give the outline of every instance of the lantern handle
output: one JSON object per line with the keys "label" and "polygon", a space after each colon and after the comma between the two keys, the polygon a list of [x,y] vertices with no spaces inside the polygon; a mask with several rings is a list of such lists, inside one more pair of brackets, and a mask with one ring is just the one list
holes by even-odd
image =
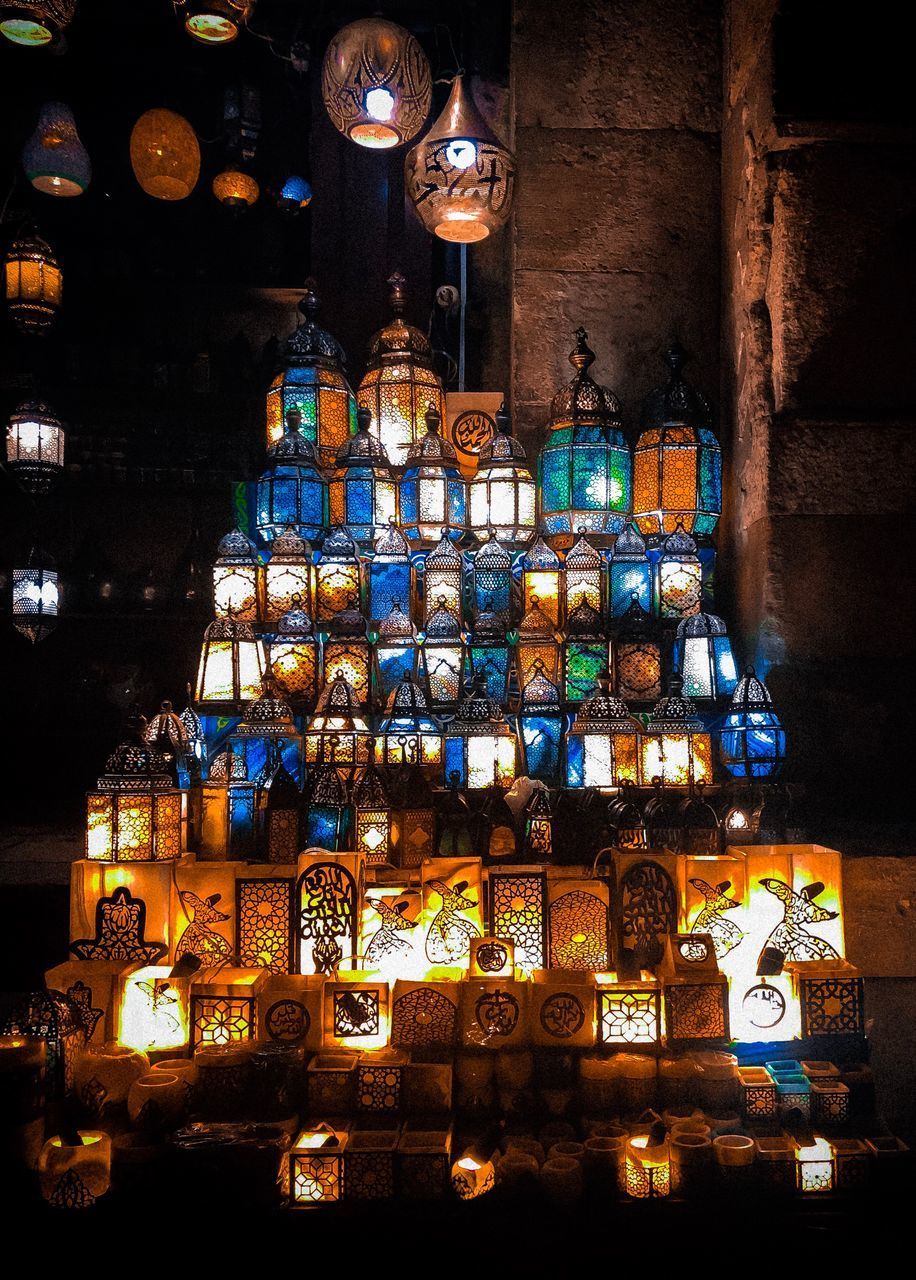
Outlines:
{"label": "lantern handle", "polygon": [[592,878],[598,878],[598,871],[599,865],[606,854],[613,854],[613,846],[606,846],[598,851],[592,865],[591,874]]}

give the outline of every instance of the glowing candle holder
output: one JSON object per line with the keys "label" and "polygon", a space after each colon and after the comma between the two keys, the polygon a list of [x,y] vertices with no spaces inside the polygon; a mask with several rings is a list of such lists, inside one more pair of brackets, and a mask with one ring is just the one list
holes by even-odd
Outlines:
{"label": "glowing candle holder", "polygon": [[42,105],[36,130],[27,142],[23,151],[23,167],[30,182],[39,191],[57,197],[77,197],[85,191],[91,179],[91,162],[78,134],[72,110],[62,102],[50,102]]}
{"label": "glowing candle holder", "polygon": [[343,1175],[343,1155],[348,1137],[346,1129],[335,1129],[323,1122],[303,1129],[290,1150],[289,1161],[290,1201],[295,1205],[329,1204],[338,1202],[342,1197]]}
{"label": "glowing candle holder", "polygon": [[339,30],[329,44],[322,63],[321,84],[322,100],[333,124],[343,135],[360,146],[372,149],[386,149],[404,144],[419,132],[428,115],[432,96],[432,80],[429,62],[419,42],[404,28],[379,16],[353,22]]}
{"label": "glowing candle holder", "polygon": [[312,621],[298,597],[294,595],[289,610],[281,616],[275,632],[267,638],[267,653],[268,663],[278,692],[292,703],[310,705],[314,702],[317,686],[319,644],[313,630]]}
{"label": "glowing candle holder", "polygon": [[315,712],[308,721],[305,736],[305,761],[307,765],[332,764],[347,771],[361,767],[368,763],[372,735],[362,714],[357,695],[341,673],[331,683],[326,684],[319,697]]}
{"label": "glowing candle holder", "polygon": [[670,1165],[667,1139],[653,1144],[648,1135],[642,1135],[632,1138],[627,1145],[624,1171],[626,1195],[634,1199],[651,1199],[666,1198],[670,1193]]}
{"label": "glowing candle holder", "polygon": [[798,1185],[799,1191],[804,1194],[833,1192],[835,1181],[835,1165],[834,1150],[831,1144],[824,1138],[815,1136],[814,1141],[797,1149],[796,1154]]}
{"label": "glowing candle holder", "polygon": [[75,1146],[59,1135],[49,1139],[42,1150],[38,1169],[42,1196],[53,1208],[70,1209],[84,1209],[92,1207],[109,1190],[111,1166],[111,1139],[107,1133],[82,1129],[79,1133],[80,1143]]}
{"label": "glowing candle holder", "polygon": [[343,609],[351,606],[357,609],[362,598],[362,566],[354,541],[345,527],[338,526],[330,531],[325,537],[315,570],[315,618],[319,623],[333,621]]}

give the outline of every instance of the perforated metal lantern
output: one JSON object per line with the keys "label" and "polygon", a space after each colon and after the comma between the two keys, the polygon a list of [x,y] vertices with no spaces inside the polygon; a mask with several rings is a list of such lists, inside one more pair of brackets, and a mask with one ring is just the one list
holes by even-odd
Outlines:
{"label": "perforated metal lantern", "polygon": [[525,774],[529,777],[555,784],[559,782],[562,768],[561,754],[565,717],[561,711],[559,689],[549,677],[540,661],[535,661],[523,690],[518,719],[523,753]]}
{"label": "perforated metal lantern", "polygon": [[504,403],[496,414],[496,434],[480,455],[477,473],[469,483],[469,526],[476,530],[488,529],[492,537],[512,548],[525,547],[536,534],[536,484],[527,465],[527,454],[521,443],[511,435],[511,421]]}
{"label": "perforated metal lantern", "polygon": [[[357,392],[358,406],[368,409],[372,415],[371,430],[383,446],[392,465],[398,467],[406,465],[410,449],[422,439],[425,431],[424,418],[431,405],[442,419],[445,414],[445,396],[441,381],[433,367],[432,349],[428,340],[418,329],[406,323],[403,317],[406,306],[405,278],[396,271],[389,279],[392,320],[374,336],[370,344],[368,368]],[[401,523],[408,523],[402,512]]]}
{"label": "perforated metal lantern", "polygon": [[259,535],[269,542],[291,526],[305,539],[317,539],[326,527],[327,496],[325,480],[319,468],[314,447],[301,432],[301,415],[297,409],[287,412],[285,431],[281,439],[268,450],[268,466],[257,481],[257,526]]}
{"label": "perforated metal lantern", "polygon": [[535,594],[531,599],[531,606],[519,625],[517,635],[516,658],[519,687],[523,692],[532,676],[536,665],[540,666],[549,679],[555,683],[559,681],[561,646],[559,635],[550,616],[541,608],[539,598]]}
{"label": "perforated metal lantern", "polygon": [[598,689],[580,708],[567,738],[567,759],[566,782],[568,787],[607,788],[618,787],[627,782],[636,783],[638,779],[638,742],[639,724],[631,717],[625,702],[612,694],[609,674],[605,669],[598,678]]}
{"label": "perforated metal lantern", "polygon": [[213,178],[211,191],[221,204],[233,210],[242,210],[254,205],[260,197],[260,187],[256,179],[248,172],[236,164],[230,164]]}
{"label": "perforated metal lantern", "polygon": [[685,530],[683,524],[679,520],[675,532],[665,537],[661,557],[658,563],[658,588],[659,610],[662,618],[683,618],[700,613],[702,589],[702,568],[699,560],[695,541]]}
{"label": "perforated metal lantern", "polygon": [[42,401],[30,400],[20,404],[10,417],[6,439],[6,459],[18,482],[30,493],[46,493],[64,468],[65,432],[61,420],[49,406]]}
{"label": "perforated metal lantern", "polygon": [[423,634],[419,652],[420,669],[430,704],[438,708],[451,707],[458,703],[464,671],[465,653],[464,637],[460,626],[453,613],[447,606],[444,597],[440,597],[439,603],[430,615]]}
{"label": "perforated metal lantern", "polygon": [[421,685],[409,675],[405,675],[397,685],[388,700],[386,715],[381,720],[375,741],[379,760],[385,766],[411,765],[419,767],[433,777],[441,773],[443,744],[441,727],[430,711],[427,696]]}
{"label": "perforated metal lantern", "polygon": [[33,548],[24,567],[14,567],[12,571],[12,619],[15,629],[33,643],[46,638],[56,626],[59,611],[60,595],[58,575],[52,559],[44,552]]}
{"label": "perforated metal lantern", "polygon": [[634,456],[633,517],[643,535],[660,535],[674,532],[680,521],[688,533],[706,535],[713,532],[721,512],[721,453],[719,443],[711,428],[711,409],[705,398],[685,381],[680,372],[688,356],[679,344],[675,344],[664,354],[670,373],[667,383],[650,394],[643,407],[643,429],[637,443]]}
{"label": "perforated metal lantern", "polygon": [[361,146],[372,149],[386,149],[404,144],[419,132],[428,115],[432,96],[432,78],[428,59],[417,39],[404,28],[381,17],[372,17],[351,23],[338,31],[329,44],[322,64],[321,89],[323,102],[333,124],[344,136]]}
{"label": "perforated metal lantern", "polygon": [[645,611],[651,613],[653,608],[652,569],[646,550],[646,544],[633,524],[628,524],[616,540],[610,560],[610,611],[612,617],[619,618],[625,614],[634,596]]}
{"label": "perforated metal lantern", "polygon": [[402,608],[400,600],[395,599],[387,616],[379,624],[375,648],[376,705],[384,707],[403,677],[413,675],[417,672],[419,651],[416,628]]}
{"label": "perforated metal lantern", "polygon": [[482,682],[476,679],[470,690],[466,691],[455,717],[446,730],[444,749],[444,765],[446,781],[471,790],[479,790],[494,786],[508,789],[516,775],[517,743],[515,735],[506,720],[501,707],[488,697]]}
{"label": "perforated metal lantern", "polygon": [[261,576],[263,587],[262,614],[265,623],[276,622],[293,607],[296,601],[308,608],[312,598],[312,551],[308,543],[293,527],[289,527],[276,537],[270,546],[270,556]]}
{"label": "perforated metal lantern", "polygon": [[567,617],[565,637],[562,643],[563,671],[563,689],[565,700],[570,703],[579,703],[593,694],[597,689],[599,676],[606,671],[609,660],[609,643],[606,636],[602,615],[583,598]]}
{"label": "perforated metal lantern", "polygon": [[133,739],[122,744],[108,760],[105,773],[98,779],[97,787],[87,798],[86,856],[91,860],[113,862],[147,862],[174,859],[181,856],[183,846],[182,793],[174,784],[167,757],[146,744],[138,731]]}
{"label": "perforated metal lantern", "polygon": [[251,622],[258,620],[258,565],[257,554],[253,545],[246,535],[236,528],[222,538],[218,546],[218,553],[213,568],[213,588],[214,612],[217,617]]}
{"label": "perforated metal lantern", "polygon": [[521,567],[523,606],[523,615],[530,611],[535,597],[540,608],[558,627],[560,622],[560,607],[562,567],[559,555],[539,536],[522,558]]}
{"label": "perforated metal lantern", "polygon": [[650,702],[660,697],[662,668],[660,647],[657,636],[657,626],[648,612],[641,606],[638,596],[634,592],[630,605],[620,621],[620,626],[613,642],[615,693],[626,701],[638,703]]}
{"label": "perforated metal lantern", "polygon": [[409,544],[398,526],[393,521],[376,537],[372,558],[368,567],[368,618],[375,622],[380,622],[388,616],[395,602],[407,604],[411,599],[413,586],[413,570],[411,565]]}
{"label": "perforated metal lantern", "polygon": [[402,867],[419,867],[425,859],[433,856],[435,845],[436,813],[433,792],[427,777],[419,766],[403,766],[397,770],[391,785],[393,811],[392,824],[393,849],[396,863]]}
{"label": "perforated metal lantern", "polygon": [[512,558],[508,550],[499,542],[492,529],[488,531],[488,538],[473,556],[473,584],[474,606],[476,614],[484,612],[497,614],[508,627],[511,617],[512,585]]}
{"label": "perforated metal lantern", "polygon": [[468,649],[469,668],[472,680],[482,681],[488,696],[501,706],[507,705],[510,660],[510,653],[505,624],[500,616],[486,607],[476,618]]}
{"label": "perforated metal lantern", "polygon": [[775,712],[770,694],[764,682],[757,677],[750,666],[736,686],[729,711],[719,732],[719,753],[722,764],[734,778],[758,778],[775,777],[781,769],[785,756],[786,740],[785,733]]}
{"label": "perforated metal lantern", "polygon": [[713,766],[711,738],[703,723],[696,715],[693,703],[682,695],[679,677],[674,676],[670,683],[670,692],[657,703],[640,738],[640,783],[647,785],[658,779],[665,784],[682,786],[712,782]]}
{"label": "perforated metal lantern", "polygon": [[316,697],[319,648],[311,619],[297,598],[293,597],[292,606],[280,619],[275,632],[267,638],[268,661],[279,692],[294,703],[311,705]]}
{"label": "perforated metal lantern", "polygon": [[564,557],[564,606],[563,613],[567,617],[583,600],[601,614],[603,607],[603,591],[604,563],[600,554],[580,530],[580,536]]}
{"label": "perforated metal lantern", "polygon": [[291,864],[296,862],[300,848],[299,818],[300,794],[299,787],[284,765],[281,754],[278,750],[273,753],[258,781],[256,792],[257,816],[257,854],[260,861],[277,864]]}
{"label": "perforated metal lantern", "polygon": [[427,625],[433,613],[440,608],[446,608],[460,625],[462,618],[462,596],[463,562],[461,553],[444,533],[440,541],[425,557],[423,582],[424,608],[424,621]]}
{"label": "perforated metal lantern", "polygon": [[382,445],[369,431],[371,416],[368,410],[360,408],[357,417],[357,431],[338,450],[335,470],[329,479],[329,512],[332,525],[345,525],[358,543],[367,547],[397,519],[397,486],[391,472],[389,461]]}
{"label": "perforated metal lantern", "polygon": [[194,700],[207,709],[215,705],[222,707],[236,707],[260,695],[265,668],[265,660],[262,642],[255,637],[250,624],[229,619],[216,619],[205,630]]}
{"label": "perforated metal lantern", "polygon": [[456,452],[452,444],[441,435],[441,418],[436,408],[430,407],[426,413],[426,434],[408,453],[406,466],[399,484],[399,506],[402,525],[407,536],[422,546],[433,546],[443,537],[459,540],[467,531],[466,502],[466,482],[459,470]]}
{"label": "perforated metal lantern", "polygon": [[211,762],[206,779],[200,783],[200,841],[199,856],[205,860],[242,859],[255,857],[255,783],[249,779],[243,755],[226,746]]}
{"label": "perforated metal lantern", "polygon": [[352,793],[352,801],[354,812],[354,846],[357,853],[365,856],[367,865],[383,865],[390,860],[392,837],[392,810],[387,790],[379,772],[375,765],[373,750],[369,763],[354,783]]}
{"label": "perforated metal lantern", "polygon": [[58,261],[47,242],[35,234],[15,240],[7,252],[5,262],[5,292],[10,313],[18,328],[26,333],[41,333],[49,327],[60,309],[62,298],[62,272]]}
{"label": "perforated metal lantern", "polygon": [[135,123],[130,138],[130,161],[136,180],[144,192],[152,198],[171,201],[187,198],[199,180],[201,158],[199,144],[194,129],[184,117],[163,108],[154,108],[142,114]]}
{"label": "perforated metal lantern", "polygon": [[302,737],[292,716],[291,708],[278,689],[272,673],[268,669],[261,694],[247,705],[241,720],[229,737],[229,746],[244,757],[247,774],[261,787],[277,759],[285,760],[289,767],[300,773],[302,762]]}
{"label": "perforated metal lantern", "polygon": [[732,694],[738,682],[737,670],[725,622],[715,614],[699,613],[682,620],[678,626],[674,649],[674,668],[682,677],[684,694],[694,699],[712,701]]}
{"label": "perforated metal lantern", "polygon": [[368,707],[371,693],[371,649],[364,617],[359,609],[355,598],[351,597],[347,605],[326,625],[327,633],[323,648],[323,673],[325,682],[330,683],[339,677],[345,679],[362,706]]}
{"label": "perforated metal lantern", "polygon": [[92,169],[88,153],[80,140],[72,110],[63,102],[47,102],[41,108],[37,127],[25,145],[22,158],[24,171],[29,180],[36,189],[46,194],[66,198],[77,197],[85,191],[90,182]]}
{"label": "perforated metal lantern", "polygon": [[347,771],[364,766],[368,761],[372,735],[357,698],[343,676],[339,676],[322,689],[314,714],[309,718],[305,734],[305,761],[307,766],[325,763],[334,765]]}
{"label": "perforated metal lantern", "polygon": [[597,384],[588,372],[596,357],[587,344],[587,333],[580,327],[576,332],[576,346],[569,358],[577,373],[570,383],[558,392],[551,403],[548,438],[540,457],[541,523],[547,535],[561,543],[580,529],[590,533],[602,546],[623,529],[631,502],[631,455],[622,430],[621,405],[612,391]]}
{"label": "perforated metal lantern", "polygon": [[315,569],[315,618],[320,623],[332,620],[344,609],[354,604],[358,605],[362,597],[362,563],[358,555],[355,542],[345,527],[336,527],[326,535]]}
{"label": "perforated metal lantern", "polygon": [[5,0],[0,9],[0,33],[12,43],[27,47],[43,47],[58,39],[73,17],[76,7],[76,0]]}
{"label": "perforated metal lantern", "polygon": [[318,766],[310,775],[305,813],[305,841],[308,848],[315,847],[333,852],[347,848],[347,834],[350,826],[351,810],[346,787],[336,767],[331,764]]}

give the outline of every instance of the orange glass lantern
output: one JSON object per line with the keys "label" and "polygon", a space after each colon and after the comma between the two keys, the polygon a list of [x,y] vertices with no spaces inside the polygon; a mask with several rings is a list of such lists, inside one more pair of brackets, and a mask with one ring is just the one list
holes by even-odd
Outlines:
{"label": "orange glass lantern", "polygon": [[667,784],[684,786],[712,781],[713,767],[711,736],[696,716],[693,702],[682,696],[679,677],[671,680],[670,693],[658,702],[640,739],[640,781],[647,786],[656,778]]}
{"label": "orange glass lantern", "polygon": [[130,140],[130,161],[136,180],[146,194],[154,198],[169,201],[181,200],[190,195],[197,183],[200,171],[200,150],[197,137],[192,127],[184,117],[166,109],[154,108],[141,115],[133,127]]}
{"label": "orange glass lantern", "polygon": [[236,167],[230,165],[213,179],[212,190],[215,197],[226,207],[234,209],[243,209],[252,206],[259,199],[260,191],[258,183],[251,175]]}
{"label": "orange glass lantern", "polygon": [[301,601],[293,597],[292,606],[280,619],[276,632],[267,641],[269,666],[279,691],[293,702],[311,704],[316,694],[318,663],[318,644],[310,617],[301,606]]}
{"label": "orange glass lantern", "polygon": [[91,860],[115,862],[149,862],[180,858],[184,842],[184,827],[182,813],[182,795],[170,776],[167,757],[146,744],[142,740],[124,742],[109,759],[95,791],[89,793],[87,803],[86,857]]}
{"label": "orange glass lantern", "polygon": [[362,568],[354,541],[345,527],[340,526],[331,530],[325,538],[315,571],[315,618],[320,623],[335,619],[340,611],[351,604],[357,608],[361,599]]}
{"label": "orange glass lantern", "polygon": [[522,559],[523,611],[527,614],[534,606],[535,597],[539,608],[549,617],[555,626],[559,626],[561,565],[560,556],[548,546],[540,535]]}
{"label": "orange glass lantern", "polygon": [[49,327],[60,308],[62,299],[62,274],[58,261],[47,242],[35,234],[16,240],[7,252],[5,263],[5,285],[7,302],[12,316],[18,328],[25,333],[41,333]]}

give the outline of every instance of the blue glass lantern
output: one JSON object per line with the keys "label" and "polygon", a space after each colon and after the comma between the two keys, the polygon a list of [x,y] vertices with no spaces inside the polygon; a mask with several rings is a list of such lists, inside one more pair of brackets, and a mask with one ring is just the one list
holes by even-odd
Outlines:
{"label": "blue glass lantern", "polygon": [[674,668],[682,677],[684,693],[692,699],[714,701],[734,692],[738,679],[735,661],[725,622],[714,614],[700,613],[684,619],[678,625],[674,649]]}
{"label": "blue glass lantern", "polygon": [[620,618],[627,612],[634,595],[645,612],[653,612],[652,574],[651,564],[647,555],[645,542],[634,525],[628,524],[616,540],[610,560],[610,610],[612,618]]}
{"label": "blue glass lantern", "polygon": [[786,740],[785,733],[773,709],[772,699],[763,681],[757,677],[753,668],[749,666],[736,686],[729,711],[720,730],[719,751],[721,762],[732,776],[738,778],[760,778],[775,777],[780,771],[785,755]]}
{"label": "blue glass lantern", "polygon": [[337,454],[336,467],[329,480],[329,516],[331,524],[346,526],[357,543],[367,546],[396,519],[396,486],[384,448],[369,431],[371,416],[368,410],[360,409],[357,415],[357,432],[342,445]]}
{"label": "blue glass lantern", "polygon": [[368,763],[372,735],[355,695],[343,675],[324,685],[314,712],[308,720],[305,733],[305,760],[307,768],[322,764],[331,764],[349,776]]}
{"label": "blue glass lantern", "polygon": [[424,689],[408,674],[396,686],[388,702],[387,713],[380,723],[376,738],[376,742],[381,764],[388,766],[410,765],[419,767],[429,776],[441,775],[443,744],[441,727],[431,715]]}
{"label": "blue glass lantern", "polygon": [[514,548],[524,547],[536,533],[536,486],[527,465],[527,454],[522,445],[511,435],[509,414],[503,404],[496,415],[496,434],[480,455],[477,473],[469,483],[470,528],[477,529],[491,528],[494,536]]}
{"label": "blue glass lantern", "polygon": [[402,608],[399,600],[395,599],[389,612],[379,625],[375,644],[376,706],[384,707],[402,679],[415,674],[418,664],[418,648],[416,628]]}
{"label": "blue glass lantern", "polygon": [[287,414],[286,428],[281,439],[268,450],[268,466],[257,482],[257,526],[260,537],[270,542],[290,526],[305,539],[316,539],[325,528],[327,503],[326,483],[319,469],[314,448],[301,431],[301,412],[291,409]]}
{"label": "blue glass lantern", "polygon": [[473,555],[473,587],[475,612],[479,614],[484,611],[498,614],[508,627],[511,616],[511,595],[512,581],[510,552],[498,541],[491,528],[487,541]]}
{"label": "blue glass lantern", "polygon": [[427,626],[432,615],[439,608],[446,607],[460,626],[462,618],[463,561],[461,552],[444,536],[426,556],[424,564],[424,619]]}
{"label": "blue glass lantern", "polygon": [[509,649],[505,623],[499,614],[486,607],[487,601],[483,610],[478,614],[471,636],[468,653],[471,680],[482,682],[488,697],[501,706],[506,705],[508,694],[509,664]]}
{"label": "blue glass lantern", "polygon": [[325,538],[315,569],[315,619],[320,623],[332,620],[338,616],[341,610],[354,603],[358,606],[362,598],[363,565],[360,560],[355,543],[345,527],[340,526],[331,530]]}
{"label": "blue glass lantern", "polygon": [[519,722],[526,776],[550,783],[558,783],[561,777],[561,749],[565,719],[559,704],[559,691],[556,684],[548,677],[539,661],[522,692]]}
{"label": "blue glass lantern", "polygon": [[441,416],[431,405],[426,414],[426,433],[408,452],[405,472],[399,483],[400,521],[408,538],[428,547],[435,545],[444,536],[457,540],[467,532],[466,501],[466,483],[459,470],[457,456],[453,445],[441,435]]}
{"label": "blue glass lantern", "polygon": [[607,789],[638,782],[638,741],[639,725],[630,715],[626,704],[611,693],[609,673],[605,670],[598,675],[595,692],[579,710],[567,738],[566,785],[572,788],[590,788]]}
{"label": "blue glass lantern", "polygon": [[277,690],[270,671],[265,678],[265,689],[258,698],[248,704],[241,720],[229,737],[230,749],[243,757],[248,778],[254,779],[257,786],[276,760],[281,760],[290,774],[297,780],[303,777],[303,740],[293,719],[291,709]]}
{"label": "blue glass lantern", "polygon": [[325,764],[318,767],[311,776],[305,811],[305,841],[308,848],[318,848],[334,852],[347,849],[347,832],[351,824],[351,816],[346,786],[337,769],[332,764]]}
{"label": "blue glass lantern", "polygon": [[549,423],[550,431],[540,461],[541,520],[546,535],[568,545],[573,534],[580,528],[594,535],[601,545],[609,545],[611,536],[622,531],[631,506],[631,455],[622,430],[620,403],[612,391],[597,384],[588,372],[596,357],[587,344],[587,333],[580,327],[576,332],[576,347],[568,359],[577,371],[574,379],[553,398]]}
{"label": "blue glass lantern", "polygon": [[606,670],[609,660],[609,647],[602,616],[585,598],[568,615],[565,637],[563,644],[564,693],[566,702],[579,703],[592,696],[596,689],[599,676]]}
{"label": "blue glass lantern", "polygon": [[308,181],[299,175],[291,174],[284,182],[277,195],[277,203],[279,208],[288,213],[296,213],[310,204],[312,197],[312,188]]}
{"label": "blue glass lantern", "polygon": [[454,707],[459,699],[464,669],[465,651],[464,638],[459,624],[444,598],[440,597],[439,603],[429,616],[420,649],[420,662],[428,698],[432,706],[439,708]]}
{"label": "blue glass lantern", "polygon": [[372,622],[379,622],[387,617],[395,602],[408,602],[411,598],[413,578],[409,544],[397,525],[392,520],[387,528],[376,537],[373,556],[368,568],[368,616]]}

